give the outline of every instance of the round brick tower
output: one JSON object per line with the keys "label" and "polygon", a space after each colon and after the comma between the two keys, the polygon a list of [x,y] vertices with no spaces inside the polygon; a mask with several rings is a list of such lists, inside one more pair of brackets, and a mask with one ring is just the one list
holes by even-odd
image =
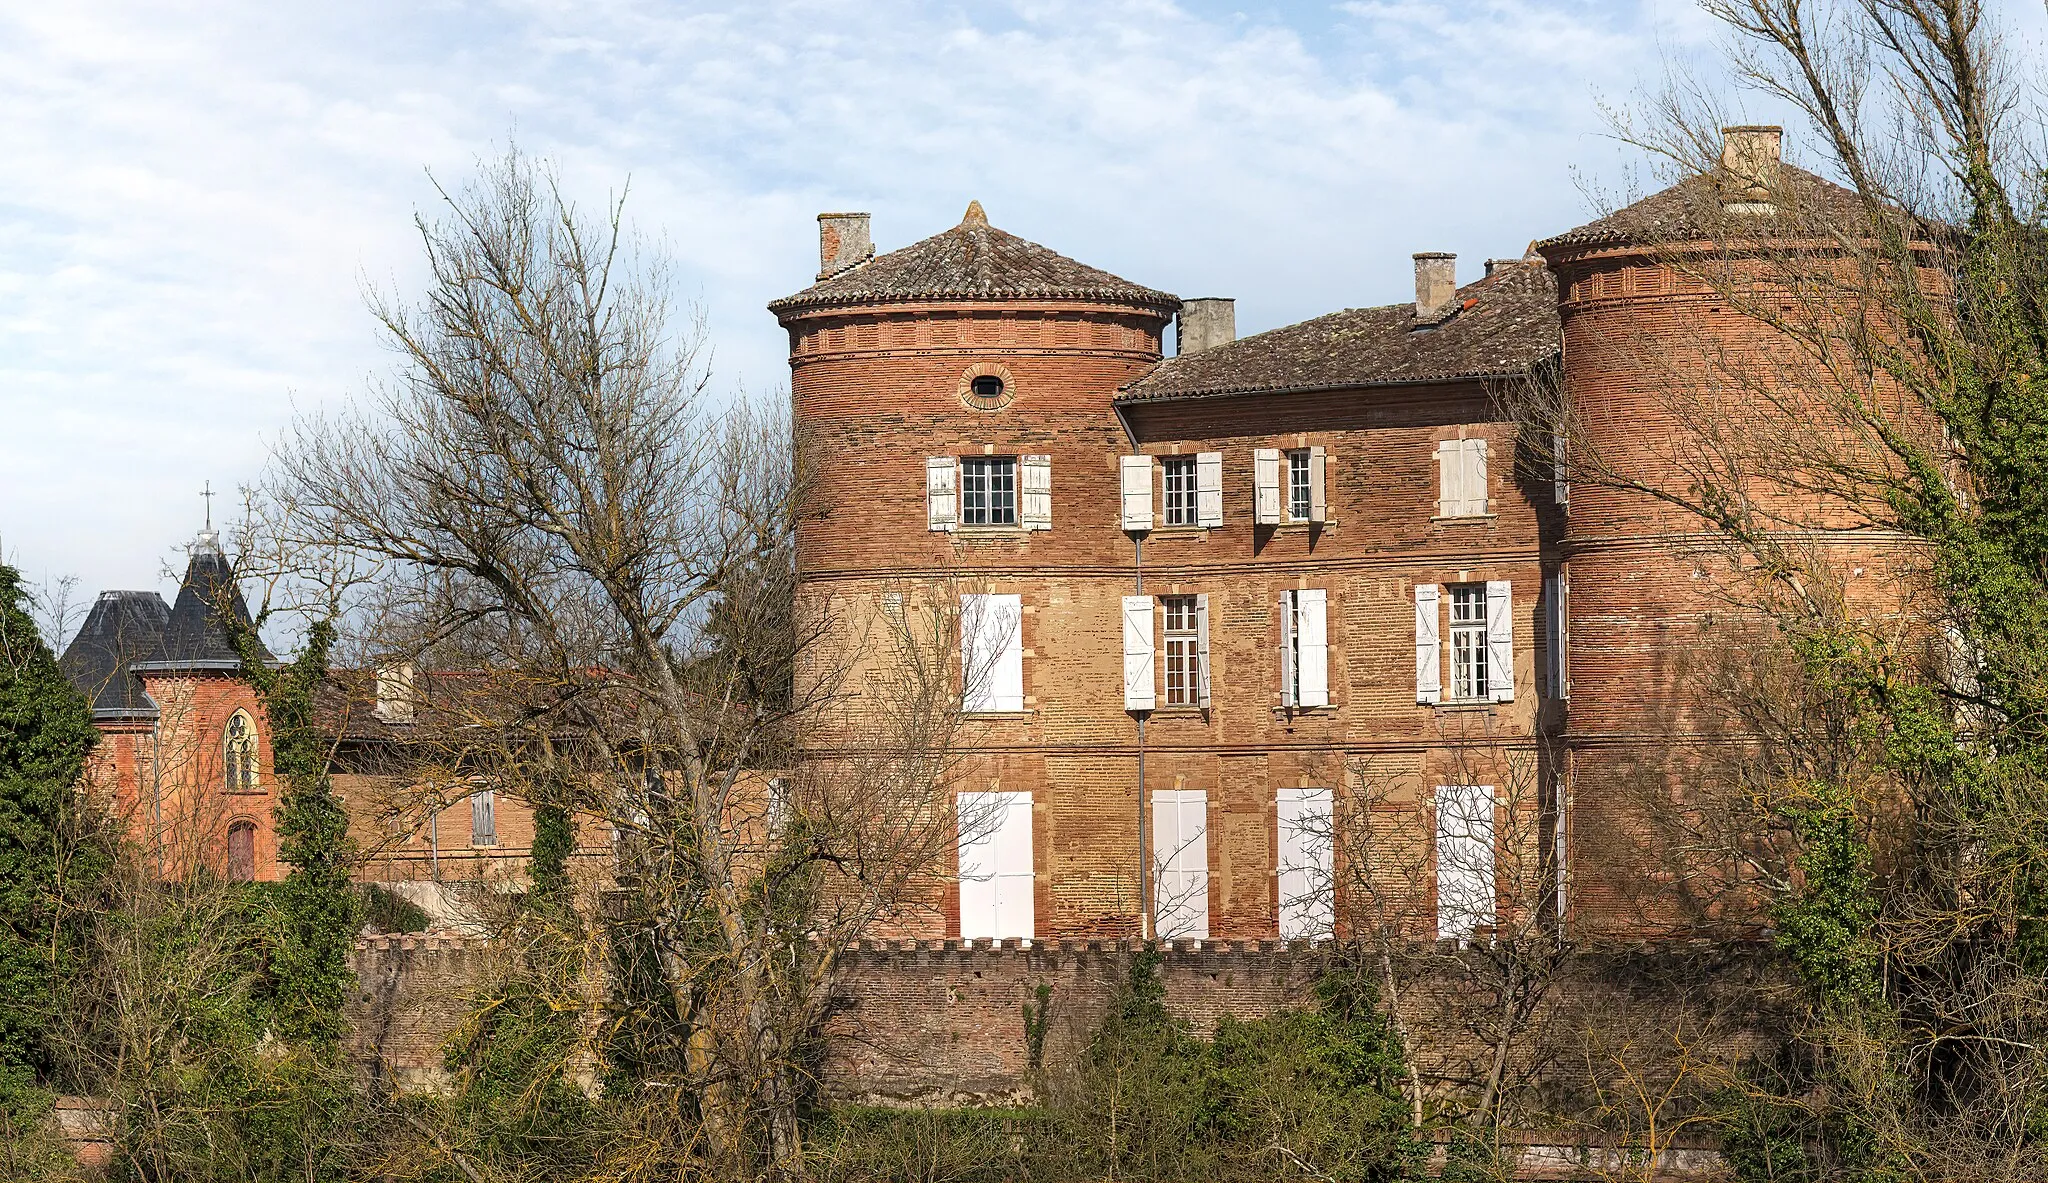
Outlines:
{"label": "round brick tower", "polygon": [[[1030,792],[1041,831],[1049,815],[1088,817],[1065,806],[1092,791],[1049,771],[1036,746],[1081,734],[1111,746],[1132,743],[1132,723],[1113,694],[1066,694],[1089,711],[1069,717],[1040,706],[1056,696],[1038,680],[1053,676],[1116,685],[1118,595],[1128,589],[1133,551],[1118,519],[1118,456],[1131,450],[1111,403],[1119,388],[1161,359],[1163,331],[1180,305],[1174,296],[1125,281],[990,226],[977,201],[957,226],[892,253],[874,255],[867,214],[821,214],[819,282],[768,306],[789,333],[794,422],[815,493],[798,531],[798,573],[807,600],[837,604],[836,619],[872,611],[886,596],[944,586],[1021,598],[1022,698],[976,716],[964,739],[973,787]],[[1039,930],[1073,932],[1104,926],[1121,905],[1103,900],[1047,898],[1053,849],[1085,860],[1088,846],[1042,832],[1035,835]],[[1135,776],[1119,771],[1100,775],[1100,807],[1125,847],[1134,843]],[[1013,481],[1009,515],[986,512],[989,467]],[[919,936],[958,935],[958,890],[950,888],[941,932],[936,918]],[[828,752],[843,736],[819,734],[815,744]]]}
{"label": "round brick tower", "polygon": [[[1672,829],[1703,755],[1746,740],[1700,689],[1756,638],[1726,537],[1693,512],[1628,485],[1695,497],[1697,467],[1759,463],[1768,447],[1743,456],[1744,441],[1768,440],[1798,417],[1798,387],[1769,379],[1771,359],[1791,356],[1786,339],[1751,307],[1734,307],[1725,276],[1741,274],[1767,287],[1776,280],[1774,253],[1790,238],[1813,239],[1808,222],[1858,226],[1863,213],[1853,194],[1779,161],[1779,128],[1729,128],[1721,167],[1537,246],[1557,273],[1563,338],[1562,378],[1574,425],[1573,443],[1602,473],[1571,484],[1565,537],[1568,705],[1565,745],[1569,922],[1581,933],[1703,929],[1724,921],[1727,883],[1694,889],[1673,861],[1698,857]],[[1896,533],[1857,527],[1843,506],[1774,484],[1776,473],[1757,472],[1756,503],[1784,527],[1776,535],[1840,578],[1849,604],[1895,613],[1907,593],[1910,565]],[[1765,394],[1736,390],[1743,380],[1774,383]]]}

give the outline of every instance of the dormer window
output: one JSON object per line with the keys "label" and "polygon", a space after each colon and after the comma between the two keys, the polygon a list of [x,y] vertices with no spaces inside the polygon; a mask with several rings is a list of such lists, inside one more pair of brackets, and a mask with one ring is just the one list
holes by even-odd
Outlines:
{"label": "dormer window", "polygon": [[230,793],[246,793],[259,791],[259,762],[253,718],[244,710],[237,710],[229,719],[223,734],[223,761],[226,791]]}

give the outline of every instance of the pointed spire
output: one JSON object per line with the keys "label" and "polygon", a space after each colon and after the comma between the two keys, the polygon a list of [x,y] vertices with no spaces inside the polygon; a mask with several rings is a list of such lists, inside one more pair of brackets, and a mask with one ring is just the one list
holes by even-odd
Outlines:
{"label": "pointed spire", "polygon": [[971,200],[962,219],[961,226],[988,226],[988,220],[979,200]]}

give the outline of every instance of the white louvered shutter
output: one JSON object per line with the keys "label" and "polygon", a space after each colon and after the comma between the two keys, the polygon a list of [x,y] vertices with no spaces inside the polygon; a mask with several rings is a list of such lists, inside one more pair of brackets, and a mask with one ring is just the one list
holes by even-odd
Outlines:
{"label": "white louvered shutter", "polygon": [[1126,710],[1153,710],[1156,702],[1154,664],[1153,599],[1149,596],[1123,596],[1122,600],[1124,705]]}
{"label": "white louvered shutter", "polygon": [[1295,592],[1283,592],[1279,603],[1282,623],[1281,654],[1282,705],[1289,708],[1296,706],[1296,676],[1295,672],[1296,642],[1296,613]]}
{"label": "white louvered shutter", "polygon": [[955,530],[958,520],[958,465],[955,457],[927,457],[928,530],[949,532]]}
{"label": "white louvered shutter", "polygon": [[1208,879],[1206,833],[1206,792],[1202,790],[1160,790],[1153,793],[1154,860],[1157,871],[1154,882],[1154,907],[1157,937],[1162,940],[1207,939],[1209,931]]}
{"label": "white louvered shutter", "polygon": [[1020,525],[1027,530],[1049,530],[1052,524],[1051,473],[1051,457],[1047,455],[1023,455],[1019,461],[1020,501]]}
{"label": "white louvered shutter", "polygon": [[1150,531],[1153,525],[1152,458],[1147,455],[1127,455],[1120,458],[1121,517],[1122,529],[1126,531]]}
{"label": "white louvered shutter", "polygon": [[1328,519],[1326,488],[1327,457],[1325,448],[1318,446],[1309,448],[1309,486],[1310,502],[1309,521],[1313,523],[1325,523]]}
{"label": "white louvered shutter", "polygon": [[1198,704],[1203,710],[1211,707],[1209,609],[1209,597],[1205,594],[1198,594],[1196,598],[1197,633],[1197,682]]}
{"label": "white louvered shutter", "polygon": [[1496,920],[1497,886],[1495,867],[1493,787],[1489,786],[1453,785],[1435,789],[1438,938],[1468,940],[1481,928],[1490,928]]}
{"label": "white louvered shutter", "polygon": [[1286,940],[1327,938],[1334,932],[1334,872],[1333,793],[1330,789],[1296,788],[1279,790],[1277,795],[1278,847],[1279,936]]}
{"label": "white louvered shutter", "polygon": [[1514,697],[1513,617],[1511,582],[1502,580],[1487,582],[1487,667],[1489,696],[1496,702],[1511,702]]}
{"label": "white louvered shutter", "polygon": [[1254,522],[1258,525],[1278,525],[1283,519],[1284,495],[1281,451],[1273,448],[1257,448],[1254,453],[1255,510]]}
{"label": "white louvered shutter", "polygon": [[1441,701],[1439,618],[1439,587],[1434,584],[1417,584],[1415,590],[1416,692],[1418,704],[1435,704]]}
{"label": "white louvered shutter", "polygon": [[1323,589],[1303,589],[1295,592],[1297,609],[1296,617],[1299,705],[1304,708],[1329,706],[1327,646],[1327,592]]}
{"label": "white louvered shutter", "polygon": [[1022,645],[1021,640],[1021,598],[1014,594],[970,594],[961,596],[961,641],[963,676],[963,710],[972,713],[1023,711]]}
{"label": "white louvered shutter", "polygon": [[1206,452],[1197,454],[1196,474],[1197,478],[1197,525],[1206,528],[1220,527],[1223,523],[1222,454],[1218,452]]}

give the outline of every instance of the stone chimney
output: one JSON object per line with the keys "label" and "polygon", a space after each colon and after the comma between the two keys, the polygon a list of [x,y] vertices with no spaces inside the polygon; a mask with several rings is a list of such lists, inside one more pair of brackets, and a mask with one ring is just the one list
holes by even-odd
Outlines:
{"label": "stone chimney", "polygon": [[1455,307],[1456,287],[1455,254],[1439,252],[1422,252],[1413,255],[1415,279],[1415,313],[1417,321],[1432,324],[1444,318]]}
{"label": "stone chimney", "polygon": [[1196,298],[1184,301],[1177,318],[1177,355],[1186,356],[1235,341],[1234,298]]}
{"label": "stone chimney", "polygon": [[1529,261],[1525,258],[1488,258],[1485,265],[1485,277],[1491,277],[1505,269],[1521,266]]}
{"label": "stone chimney", "polygon": [[376,681],[374,714],[385,723],[410,723],[414,721],[415,666],[409,661],[392,660],[378,665],[375,672]]}
{"label": "stone chimney", "polygon": [[1767,124],[1725,127],[1721,161],[1721,194],[1724,207],[1737,211],[1768,212],[1781,157],[1782,127]]}
{"label": "stone chimney", "polygon": [[842,272],[873,257],[874,250],[870,234],[870,213],[822,213],[818,215],[820,251],[820,269],[816,278],[822,280]]}

